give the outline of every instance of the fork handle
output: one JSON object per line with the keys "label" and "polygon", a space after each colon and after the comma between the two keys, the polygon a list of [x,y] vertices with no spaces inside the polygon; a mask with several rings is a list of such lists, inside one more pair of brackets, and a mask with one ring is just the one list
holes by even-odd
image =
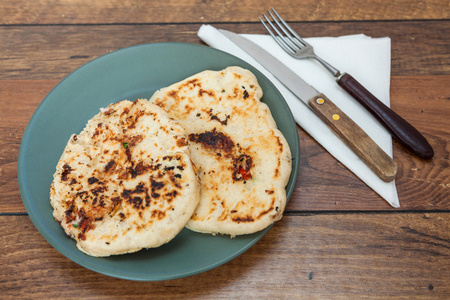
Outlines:
{"label": "fork handle", "polygon": [[345,73],[337,79],[337,83],[371,113],[375,116],[382,125],[390,132],[392,136],[406,148],[420,157],[428,159],[433,157],[434,153],[433,149],[423,135],[416,129],[387,106],[379,100],[365,88],[354,78],[350,75]]}

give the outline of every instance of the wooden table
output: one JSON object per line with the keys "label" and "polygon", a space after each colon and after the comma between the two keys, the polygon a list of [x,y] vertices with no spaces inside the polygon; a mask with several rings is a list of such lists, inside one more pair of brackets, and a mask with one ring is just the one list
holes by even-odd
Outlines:
{"label": "wooden table", "polygon": [[450,171],[449,167],[450,135],[450,16],[449,2],[444,0],[415,1],[403,0],[277,1],[276,8],[303,36],[336,36],[360,33],[375,37],[390,36],[392,44],[391,107],[423,133],[436,151],[433,160],[423,160],[413,156],[394,142],[394,157],[399,167],[396,183],[402,208],[394,209],[338,162],[299,127],[301,152],[300,171],[295,190],[283,217],[262,240],[239,257],[217,268],[191,277],[159,282],[139,282],[122,280],[99,274],[79,266],[62,255],[45,240],[32,224],[20,197],[16,173],[19,147],[24,129],[36,108],[50,90],[68,74],[96,57],[124,47],[146,43],[179,42],[202,44],[196,34],[201,24],[213,24],[217,27],[243,33],[265,33],[257,17],[273,4],[269,0],[209,1],[205,0],[99,1],[2,0],[0,6],[0,226],[0,298],[137,298],[292,298],[296,297],[315,298],[357,297],[450,298]]}

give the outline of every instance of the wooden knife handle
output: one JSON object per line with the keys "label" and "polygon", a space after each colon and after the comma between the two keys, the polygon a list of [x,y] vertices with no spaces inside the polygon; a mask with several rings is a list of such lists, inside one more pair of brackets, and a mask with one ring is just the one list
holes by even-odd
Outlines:
{"label": "wooden knife handle", "polygon": [[384,181],[387,182],[394,180],[397,172],[397,163],[387,154],[351,119],[344,113],[331,101],[324,94],[320,94],[309,100],[309,104],[317,114],[328,126],[334,130],[344,143],[346,143],[361,160],[379,177]]}
{"label": "wooden knife handle", "polygon": [[433,157],[434,153],[433,149],[423,135],[416,129],[392,110],[378,99],[366,89],[355,79],[351,75],[344,73],[337,81],[338,84],[377,118],[380,123],[390,132],[392,136],[406,148],[420,157],[427,159]]}

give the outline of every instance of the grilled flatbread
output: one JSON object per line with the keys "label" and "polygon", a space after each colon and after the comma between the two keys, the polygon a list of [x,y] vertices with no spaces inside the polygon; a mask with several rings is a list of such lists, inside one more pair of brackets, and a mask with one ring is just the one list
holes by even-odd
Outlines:
{"label": "grilled flatbread", "polygon": [[161,107],[183,126],[188,133],[191,156],[199,172],[201,184],[201,196],[200,203],[187,226],[191,230],[205,233],[237,235],[254,233],[263,229],[281,218],[286,204],[286,194],[285,189],[291,173],[291,155],[289,145],[277,126],[267,105],[261,102],[262,90],[255,77],[250,71],[237,67],[230,67],[221,71],[205,71],[156,92],[149,101]]}
{"label": "grilled flatbread", "polygon": [[81,133],[71,137],[57,165],[50,191],[51,204],[54,209],[53,215],[69,236],[76,240],[78,249],[92,256],[104,256],[135,252],[143,248],[157,247],[173,239],[188,222],[199,202],[199,181],[189,155],[188,140],[183,128],[169,117],[162,109],[144,100],[129,101],[125,100],[109,106],[91,119]]}

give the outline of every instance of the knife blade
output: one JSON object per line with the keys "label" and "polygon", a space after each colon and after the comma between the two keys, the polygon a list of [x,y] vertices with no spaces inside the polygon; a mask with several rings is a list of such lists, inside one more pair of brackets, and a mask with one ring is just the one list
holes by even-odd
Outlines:
{"label": "knife blade", "polygon": [[328,98],[306,82],[280,61],[258,45],[243,37],[230,31],[219,29],[221,33],[246,52],[256,60],[271,73],[287,88],[299,99],[305,103],[309,108],[313,110],[324,123],[329,126],[344,143],[383,181],[388,182],[394,180],[397,173],[397,163],[379,147],[359,126]]}

